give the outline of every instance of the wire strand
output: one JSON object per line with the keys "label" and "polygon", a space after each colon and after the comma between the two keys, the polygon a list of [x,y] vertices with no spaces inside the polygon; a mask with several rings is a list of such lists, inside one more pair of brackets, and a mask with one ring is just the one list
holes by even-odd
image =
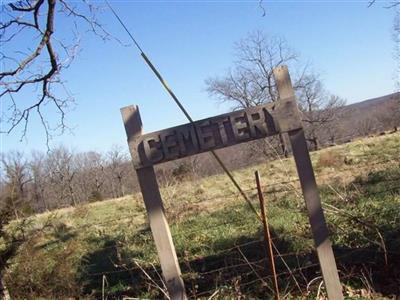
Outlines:
{"label": "wire strand", "polygon": [[[153,72],[159,80],[162,85],[186,117],[191,124],[194,125],[194,121],[189,114],[167,83],[157,69],[150,60],[144,52],[138,43],[119,17],[115,11],[108,2],[109,1],[105,0],[108,6],[114,15],[134,42],[136,46],[140,51],[142,57]],[[258,212],[236,180],[217,154],[214,150],[210,150],[211,153],[218,163],[242,196],[256,216],[261,220],[261,218]],[[196,134],[197,137],[197,131]]]}

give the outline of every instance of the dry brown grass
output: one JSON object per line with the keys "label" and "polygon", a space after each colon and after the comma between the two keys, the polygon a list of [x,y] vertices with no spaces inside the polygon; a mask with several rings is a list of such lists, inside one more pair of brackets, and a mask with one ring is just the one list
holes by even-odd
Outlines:
{"label": "dry brown grass", "polygon": [[340,167],[344,162],[344,158],[342,154],[333,150],[327,150],[329,151],[325,151],[320,154],[317,163],[317,168],[325,168]]}

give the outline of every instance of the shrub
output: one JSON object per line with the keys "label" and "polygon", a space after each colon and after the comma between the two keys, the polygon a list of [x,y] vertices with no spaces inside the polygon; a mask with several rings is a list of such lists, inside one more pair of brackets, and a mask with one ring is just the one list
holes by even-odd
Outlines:
{"label": "shrub", "polygon": [[81,291],[81,285],[76,279],[76,261],[78,242],[71,241],[60,246],[58,245],[50,252],[38,246],[40,238],[36,238],[32,238],[19,248],[18,253],[18,258],[9,266],[4,275],[5,282],[13,299],[37,299],[41,297],[52,299],[64,299],[73,297],[78,298]]}
{"label": "shrub", "polygon": [[183,162],[182,161],[174,170],[173,168],[172,175],[175,177],[179,179],[182,179],[187,176],[191,174],[191,169],[189,163]]}
{"label": "shrub", "polygon": [[25,217],[33,215],[35,212],[31,205],[25,202],[21,205],[21,206],[20,210]]}
{"label": "shrub", "polygon": [[90,195],[88,200],[90,203],[98,201],[102,201],[103,199],[103,197],[100,191],[98,191],[94,190],[96,191],[92,191]]}

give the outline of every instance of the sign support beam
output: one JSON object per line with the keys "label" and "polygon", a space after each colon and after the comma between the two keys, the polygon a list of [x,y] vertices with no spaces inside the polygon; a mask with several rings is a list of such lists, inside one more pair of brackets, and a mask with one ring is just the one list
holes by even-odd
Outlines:
{"label": "sign support beam", "polygon": [[[312,232],[325,286],[330,300],[343,300],[342,288],[340,283],[336,264],[323,211],[311,162],[304,134],[304,130],[302,128],[289,131],[285,126],[289,126],[287,120],[279,120],[280,124],[281,130],[288,130],[289,138],[290,140],[300,182],[307,209]],[[287,68],[282,66],[274,69],[274,75],[277,86],[280,99],[293,99],[294,104],[295,95]]]}
{"label": "sign support beam", "polygon": [[[138,179],[145,205],[151,229],[153,235],[159,258],[162,272],[169,295],[172,300],[186,300],[187,298],[183,281],[181,277],[181,272],[169,227],[166,217],[153,165],[147,167],[136,169]],[[130,106],[120,109],[128,138],[129,145],[133,138],[139,137],[142,133],[142,124],[138,108],[137,106]]]}

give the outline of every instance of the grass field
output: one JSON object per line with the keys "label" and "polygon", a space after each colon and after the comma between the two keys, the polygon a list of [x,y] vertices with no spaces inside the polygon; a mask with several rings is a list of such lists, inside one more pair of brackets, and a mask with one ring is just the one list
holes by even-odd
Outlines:
{"label": "grass field", "polygon": [[[70,297],[91,298],[121,298],[125,296],[159,299],[163,296],[163,287],[155,248],[147,222],[140,194],[45,213],[10,223],[6,229],[7,235],[0,238],[0,252],[12,248],[14,253],[3,276],[12,298],[32,298],[57,299]],[[345,293],[347,298],[392,298],[400,296],[400,150],[400,133],[363,139],[311,153],[313,163]],[[173,178],[161,189],[166,210],[187,290],[190,297],[205,299],[214,294],[213,299],[264,299],[272,297],[271,280],[267,263],[261,224],[224,174],[180,182]],[[258,209],[253,171],[260,170],[274,244],[281,255],[276,257],[281,294],[289,298],[308,298],[323,297],[325,293],[322,285],[305,208],[292,158],[276,160],[234,171],[234,175]]]}

